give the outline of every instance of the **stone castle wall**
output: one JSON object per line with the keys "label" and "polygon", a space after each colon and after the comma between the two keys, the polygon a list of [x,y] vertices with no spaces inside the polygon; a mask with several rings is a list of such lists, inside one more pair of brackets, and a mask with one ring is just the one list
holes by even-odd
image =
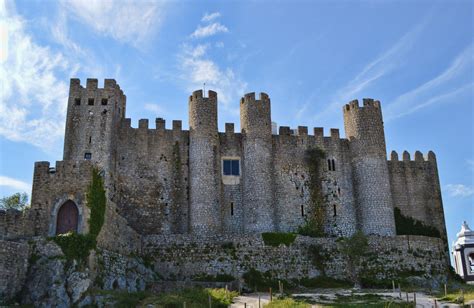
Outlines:
{"label": "stone castle wall", "polygon": [[[325,138],[322,128],[314,128],[314,134],[308,134],[308,127],[300,127],[295,131],[283,125],[276,136],[271,133],[270,97],[263,92],[257,100],[254,93],[246,94],[241,101],[241,120],[242,132],[234,132],[233,123],[227,123],[225,132],[217,132],[217,93],[210,91],[207,98],[201,91],[194,91],[189,100],[190,130],[183,130],[181,121],[173,121],[172,129],[166,129],[164,119],[156,119],[156,127],[152,129],[146,119],[139,120],[138,128],[131,128],[131,120],[125,118],[125,96],[114,80],[106,80],[103,88],[98,88],[96,79],[88,79],[86,87],[82,87],[77,79],[72,79],[66,128],[64,161],[58,162],[55,169],[43,161],[36,164],[31,207],[21,229],[24,235],[53,235],[57,208],[69,198],[77,204],[81,213],[80,229],[86,230],[88,213],[83,205],[92,165],[99,166],[103,175],[109,203],[114,204],[116,212],[136,233],[144,235],[156,234],[213,233],[245,233],[269,231],[293,232],[311,216],[313,207],[308,184],[309,176],[304,156],[307,149],[319,146],[326,154],[326,161],[322,160],[322,192],[325,203],[325,227],[327,235],[348,236],[361,229],[367,234],[395,235],[393,206],[399,206],[406,215],[426,221],[427,217],[436,217],[432,222],[440,229],[445,229],[436,164],[423,169],[387,160],[383,125],[380,102],[365,98],[362,107],[355,100],[343,108],[347,139],[340,138],[338,129],[331,129],[330,136]],[[225,158],[240,159],[240,176],[231,178],[224,176],[222,162]],[[0,228],[12,230],[18,217],[5,215],[0,221]],[[92,153],[91,161],[84,160],[84,152]]]}
{"label": "stone castle wall", "polygon": [[393,202],[393,206],[399,208],[403,215],[416,219],[429,226],[433,226],[439,230],[444,239],[446,239],[446,231],[442,200],[435,153],[429,151],[425,160],[421,152],[417,151],[413,160],[410,159],[410,154],[405,151],[400,161],[398,155],[394,150],[391,154],[391,159],[388,163]]}
{"label": "stone castle wall", "polygon": [[[275,278],[287,280],[317,277],[323,275],[339,279],[347,279],[349,270],[344,256],[341,252],[338,240],[334,238],[314,238],[298,236],[293,244],[289,246],[280,245],[280,247],[266,246],[260,235],[229,235],[209,236],[177,235],[172,238],[165,236],[154,235],[144,237],[142,253],[152,259],[154,268],[165,280],[184,280],[209,275],[213,276],[227,274],[237,279],[250,270],[254,269],[263,273],[268,272]],[[388,279],[394,277],[401,272],[408,273],[422,272],[428,275],[433,275],[445,273],[448,264],[446,260],[443,241],[439,239],[420,236],[404,236],[386,237],[370,236],[369,241],[369,253],[362,261],[365,271],[369,271],[380,279]]]}

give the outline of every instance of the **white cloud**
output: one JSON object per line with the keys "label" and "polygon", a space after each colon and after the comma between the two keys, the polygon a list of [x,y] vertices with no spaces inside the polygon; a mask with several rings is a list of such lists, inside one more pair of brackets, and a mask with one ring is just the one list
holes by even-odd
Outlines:
{"label": "white cloud", "polygon": [[71,16],[89,26],[102,35],[109,36],[121,42],[128,43],[138,48],[147,41],[149,37],[159,29],[163,20],[165,1],[142,1],[138,3],[136,1],[128,0],[117,1],[107,0],[69,0],[63,2],[63,6]]}
{"label": "white cloud", "polygon": [[[377,80],[391,72],[398,67],[403,59],[405,53],[416,43],[416,39],[419,35],[424,27],[426,22],[422,21],[399,39],[395,44],[385,51],[372,61],[365,66],[354,78],[343,87],[337,91],[326,109],[316,115],[316,119],[319,120],[326,117],[331,114],[334,114],[334,111],[339,108],[344,104],[355,98],[359,93],[373,84]],[[301,110],[305,110],[307,106],[303,106]]]}
{"label": "white cloud", "polygon": [[450,196],[457,197],[468,197],[474,195],[474,187],[470,187],[462,184],[449,184],[445,186],[445,189]]}
{"label": "white cloud", "polygon": [[209,14],[207,13],[202,17],[201,21],[205,22],[209,22],[215,19],[220,17],[221,16],[220,12],[216,12],[212,13]]}
{"label": "white cloud", "polygon": [[387,108],[385,113],[387,121],[388,120],[396,118],[410,114],[421,108],[426,107],[435,103],[443,101],[449,101],[457,95],[464,92],[473,86],[472,83],[446,91],[446,90],[442,93],[435,93],[441,89],[445,89],[445,85],[466,73],[472,74],[474,55],[474,44],[471,44],[458,55],[452,62],[449,67],[436,77],[426,82],[420,86],[397,97]]}
{"label": "white cloud", "polygon": [[0,12],[3,25],[6,29],[8,38],[8,44],[5,48],[6,57],[2,61],[0,67],[0,83],[2,87],[0,94],[0,135],[10,140],[30,143],[48,152],[58,147],[63,135],[68,93],[68,84],[64,82],[65,78],[57,75],[71,75],[77,70],[77,66],[70,63],[62,53],[54,52],[49,48],[38,45],[26,30],[26,23],[15,13],[13,7],[7,8],[4,2]]}
{"label": "white cloud", "polygon": [[212,36],[219,33],[224,33],[228,32],[228,28],[218,22],[216,22],[205,26],[198,26],[198,27],[191,35],[192,38],[203,38],[207,37]]}
{"label": "white cloud", "polygon": [[239,78],[235,73],[232,68],[221,68],[217,63],[210,59],[207,53],[208,45],[188,45],[184,44],[183,53],[178,56],[181,64],[182,77],[186,82],[187,91],[191,91],[202,88],[205,82],[207,88],[218,92],[219,101],[226,108],[230,108],[230,104],[233,100],[237,101],[245,91],[247,83]]}
{"label": "white cloud", "polygon": [[14,190],[18,190],[20,192],[26,192],[29,194],[31,191],[31,185],[28,183],[12,178],[0,175],[0,186],[4,186]]}

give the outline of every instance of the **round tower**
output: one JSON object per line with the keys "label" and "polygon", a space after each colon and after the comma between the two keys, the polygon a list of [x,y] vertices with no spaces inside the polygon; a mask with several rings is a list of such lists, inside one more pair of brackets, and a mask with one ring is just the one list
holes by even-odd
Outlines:
{"label": "round tower", "polygon": [[242,98],[240,104],[240,111],[242,135],[243,159],[242,158],[244,221],[244,231],[249,233],[252,232],[261,232],[274,231],[274,213],[272,203],[273,198],[272,185],[272,130],[270,102],[268,95],[264,93],[260,93],[260,100],[255,100],[255,93],[249,93]]}
{"label": "round tower", "polygon": [[360,107],[357,100],[352,101],[343,107],[345,133],[350,142],[351,160],[353,171],[354,189],[358,213],[359,228],[366,234],[375,234],[387,236],[394,236],[396,233],[386,153],[386,148],[382,115],[380,102],[372,99],[363,99],[363,106]]}
{"label": "round tower", "polygon": [[208,91],[208,97],[204,97],[202,89],[192,93],[189,99],[189,128],[190,132],[189,143],[189,179],[190,229],[192,233],[203,234],[216,232],[220,230],[219,215],[219,166],[217,158],[219,151],[217,116],[217,93],[213,91]]}

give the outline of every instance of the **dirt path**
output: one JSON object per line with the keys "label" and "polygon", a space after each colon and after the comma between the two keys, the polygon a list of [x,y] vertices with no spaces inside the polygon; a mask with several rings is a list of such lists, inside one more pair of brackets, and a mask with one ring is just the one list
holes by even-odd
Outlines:
{"label": "dirt path", "polygon": [[[234,299],[234,303],[229,307],[233,308],[257,308],[263,307],[263,305],[269,303],[269,293],[261,293],[259,294],[248,294],[237,297]],[[329,305],[339,296],[351,296],[351,290],[338,290],[328,291],[326,290],[322,292],[302,293],[297,293],[293,294],[293,297],[304,297],[328,304]],[[461,307],[461,305],[444,302],[435,301],[435,298],[423,293],[416,292],[416,307],[423,308],[433,308],[437,307],[441,308],[450,307]],[[402,298],[400,299],[398,292],[394,293],[390,292],[357,292],[353,295],[360,296],[374,294],[381,296],[389,300],[406,301],[406,293],[402,293]],[[408,301],[414,301],[414,293],[408,293]],[[466,304],[474,308],[474,300]],[[312,307],[324,307],[320,305],[312,305]],[[259,296],[260,298],[260,307],[259,306]]]}

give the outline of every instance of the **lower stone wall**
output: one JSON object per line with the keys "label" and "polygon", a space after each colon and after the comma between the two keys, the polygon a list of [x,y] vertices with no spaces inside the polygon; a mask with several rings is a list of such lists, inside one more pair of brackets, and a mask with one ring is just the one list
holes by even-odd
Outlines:
{"label": "lower stone wall", "polygon": [[14,239],[25,235],[24,216],[25,212],[13,209],[7,210],[0,210],[0,240]]}
{"label": "lower stone wall", "polygon": [[9,299],[15,296],[21,289],[25,281],[28,269],[29,249],[29,245],[25,243],[16,242],[0,240],[0,304],[3,299]]}
{"label": "lower stone wall", "polygon": [[[275,247],[265,245],[260,235],[233,236],[229,235],[201,237],[191,235],[163,236],[149,236],[144,238],[142,246],[142,254],[153,263],[155,272],[167,280],[184,280],[206,275],[231,275],[236,279],[240,278],[251,269],[263,272],[268,272],[275,278],[288,280],[306,278],[312,278],[324,275],[338,279],[347,279],[349,272],[346,257],[340,252],[341,242],[335,238],[312,238],[298,235],[296,239],[289,247],[282,245]],[[401,274],[409,276],[419,276],[423,275],[427,278],[433,275],[445,273],[448,265],[443,243],[440,239],[420,236],[406,236],[386,237],[370,236],[369,241],[369,254],[363,258],[361,272],[369,274],[376,279],[389,279]]]}

